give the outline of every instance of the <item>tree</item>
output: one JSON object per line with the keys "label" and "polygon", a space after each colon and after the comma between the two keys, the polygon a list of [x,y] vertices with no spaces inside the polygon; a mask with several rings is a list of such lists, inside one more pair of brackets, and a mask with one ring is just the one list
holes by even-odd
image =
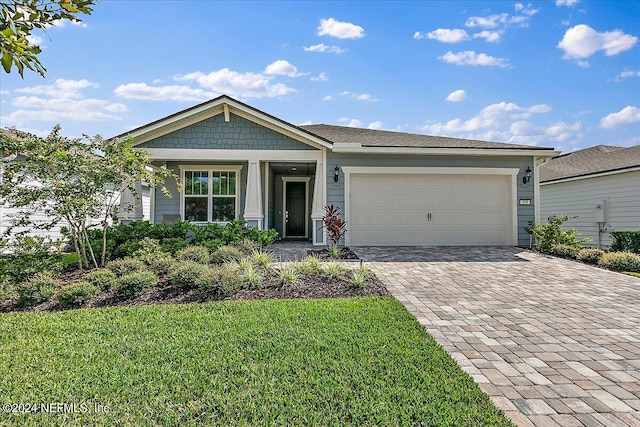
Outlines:
{"label": "tree", "polygon": [[46,70],[39,61],[37,56],[41,53],[40,47],[29,40],[33,30],[37,29],[44,30],[59,21],[67,20],[80,23],[79,14],[91,15],[92,7],[98,0],[11,0],[0,2],[0,61],[6,73],[10,73],[14,63],[20,76],[24,78],[23,72],[25,67],[40,74],[44,77]]}
{"label": "tree", "polygon": [[[61,224],[68,228],[74,248],[79,257],[79,268],[101,267],[105,262],[107,231],[111,219],[123,209],[133,209],[135,206],[120,206],[120,199],[125,190],[135,191],[135,182],[144,181],[153,187],[159,184],[166,195],[171,196],[162,184],[167,177],[178,178],[167,168],[149,169],[151,161],[146,151],[133,148],[133,138],[105,140],[99,136],[70,139],[60,135],[60,127],[56,126],[46,138],[40,138],[34,135],[16,131],[17,138],[0,137],[0,152],[20,153],[19,157],[4,166],[0,196],[8,206],[21,209],[20,213],[13,218],[6,232],[11,233],[15,227],[28,227],[32,229],[48,229]],[[97,257],[89,242],[87,231],[93,221],[98,219],[104,241]],[[43,212],[49,220],[44,223],[35,223],[32,219],[33,212]]]}

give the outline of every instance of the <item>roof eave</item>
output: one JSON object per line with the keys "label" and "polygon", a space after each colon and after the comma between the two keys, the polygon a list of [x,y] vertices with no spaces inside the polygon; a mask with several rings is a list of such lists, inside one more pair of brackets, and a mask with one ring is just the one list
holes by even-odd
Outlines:
{"label": "roof eave", "polygon": [[554,184],[572,181],[584,179],[594,178],[604,176],[636,171],[640,171],[640,165],[634,166],[621,168],[591,173],[571,176],[542,181],[539,183],[542,185]]}
{"label": "roof eave", "polygon": [[350,143],[334,143],[332,151],[336,153],[387,154],[432,155],[461,155],[484,156],[535,156],[540,158],[557,156],[559,152],[552,149],[536,148],[527,149],[519,148],[440,148],[408,147],[373,147]]}

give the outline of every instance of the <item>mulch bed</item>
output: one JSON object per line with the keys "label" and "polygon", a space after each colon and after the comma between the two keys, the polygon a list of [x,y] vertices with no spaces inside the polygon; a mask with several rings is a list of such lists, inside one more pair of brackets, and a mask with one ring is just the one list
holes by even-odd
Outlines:
{"label": "mulch bed", "polygon": [[[390,295],[383,283],[376,277],[369,279],[365,285],[360,287],[354,287],[345,279],[330,280],[319,272],[318,274],[302,277],[293,285],[282,286],[277,283],[275,277],[267,276],[260,287],[249,289],[242,289],[222,300],[294,299],[303,298],[343,298],[363,296],[377,296]],[[125,307],[159,304],[175,304],[213,301],[217,299],[202,294],[199,290],[195,289],[185,291],[174,288],[169,284],[168,278],[164,277],[158,281],[158,285],[138,297],[131,299],[124,299],[120,297],[113,291],[103,293],[94,298],[81,308],[94,307],[108,307],[112,306]],[[61,311],[55,298],[32,307],[21,307],[17,305],[17,298],[0,304],[0,312],[23,311]],[[62,276],[61,281],[67,285],[82,279],[82,274],[78,272],[69,272]]]}
{"label": "mulch bed", "polygon": [[310,250],[307,251],[308,255],[314,256],[322,260],[358,260],[359,258],[350,248],[346,247],[340,247],[340,258],[334,258],[329,254],[328,249]]}

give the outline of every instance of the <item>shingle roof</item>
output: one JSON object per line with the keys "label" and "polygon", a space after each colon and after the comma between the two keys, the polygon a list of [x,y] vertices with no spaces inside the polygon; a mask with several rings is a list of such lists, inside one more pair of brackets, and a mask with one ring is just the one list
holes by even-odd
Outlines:
{"label": "shingle roof", "polygon": [[569,178],[584,176],[611,171],[622,170],[640,166],[640,145],[628,148],[602,145],[598,145],[590,148],[574,152],[556,157],[540,167],[540,182],[546,182]]}
{"label": "shingle roof", "polygon": [[514,149],[551,150],[549,148],[474,140],[398,132],[347,127],[322,124],[298,126],[302,129],[336,143],[358,143],[365,147],[401,147],[424,148],[463,148],[496,149]]}

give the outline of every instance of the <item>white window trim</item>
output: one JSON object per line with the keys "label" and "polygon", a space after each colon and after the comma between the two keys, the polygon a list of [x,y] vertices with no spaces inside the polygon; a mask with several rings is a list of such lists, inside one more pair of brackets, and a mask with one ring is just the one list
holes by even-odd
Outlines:
{"label": "white window trim", "polygon": [[[185,174],[187,171],[208,172],[209,183],[208,188],[207,200],[213,202],[214,195],[212,193],[213,172],[225,172],[227,171],[236,173],[235,216],[234,220],[239,218],[240,210],[241,180],[241,173],[242,165],[179,165],[180,175],[182,182],[185,183]],[[212,204],[207,211],[207,221],[193,221],[193,223],[198,224],[216,223],[224,225],[228,221],[212,221]],[[184,211],[186,192],[187,191],[181,191],[180,204],[180,215],[182,220],[185,221]]]}

